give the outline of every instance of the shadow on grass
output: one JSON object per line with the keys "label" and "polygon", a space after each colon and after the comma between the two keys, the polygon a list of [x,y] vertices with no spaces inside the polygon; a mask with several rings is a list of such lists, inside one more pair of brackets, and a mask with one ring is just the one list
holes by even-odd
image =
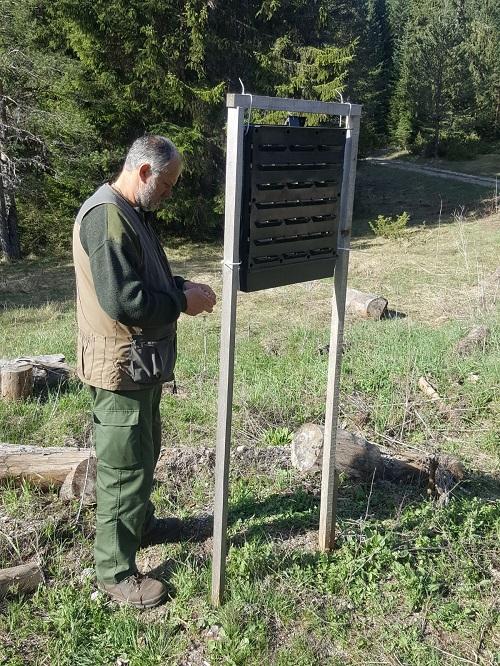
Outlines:
{"label": "shadow on grass", "polygon": [[357,171],[353,218],[353,236],[357,238],[365,236],[373,236],[368,222],[375,220],[378,215],[391,216],[399,215],[405,210],[410,216],[410,226],[425,224],[430,225],[451,223],[455,221],[454,213],[463,211],[464,215],[483,212],[485,206],[484,202],[491,194],[487,187],[450,180],[435,176],[391,168],[360,162]]}

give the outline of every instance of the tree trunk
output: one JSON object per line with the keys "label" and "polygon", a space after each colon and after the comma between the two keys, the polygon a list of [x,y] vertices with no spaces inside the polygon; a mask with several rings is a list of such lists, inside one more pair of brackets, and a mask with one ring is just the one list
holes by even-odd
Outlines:
{"label": "tree trunk", "polygon": [[442,65],[438,72],[436,84],[435,105],[434,127],[433,150],[433,157],[438,159],[439,155],[440,136],[441,130],[442,108],[442,96],[443,76]]}
{"label": "tree trunk", "polygon": [[1,370],[1,398],[6,401],[13,402],[11,401],[24,400],[32,395],[33,388],[33,367],[29,364],[25,363],[21,365],[6,365]]}
{"label": "tree trunk", "polygon": [[[378,467],[380,471],[383,465],[380,452],[377,447],[360,436],[339,428],[337,432],[336,466],[339,471],[345,473],[350,477],[368,479]],[[322,465],[324,427],[316,424],[306,423],[298,429],[294,435],[291,447],[291,461],[293,466],[303,472],[310,472],[321,471]]]}
{"label": "tree trunk", "polygon": [[17,211],[13,187],[14,183],[14,171],[5,146],[7,137],[7,105],[2,83],[0,80],[0,255],[9,260],[20,258],[20,249],[17,220]]}
{"label": "tree trunk", "polygon": [[40,584],[44,582],[44,577],[41,568],[35,563],[32,563],[4,569],[0,569],[0,599],[10,594],[34,592]]}
{"label": "tree trunk", "polygon": [[5,259],[9,260],[18,259],[20,256],[20,249],[17,222],[17,212],[13,193],[8,193],[5,184],[3,161],[3,154],[0,154],[0,253]]}

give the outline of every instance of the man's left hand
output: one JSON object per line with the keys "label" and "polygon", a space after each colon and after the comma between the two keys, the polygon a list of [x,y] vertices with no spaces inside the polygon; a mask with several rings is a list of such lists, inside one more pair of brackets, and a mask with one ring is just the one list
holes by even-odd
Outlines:
{"label": "man's left hand", "polygon": [[183,286],[183,290],[186,291],[195,288],[201,289],[207,297],[212,303],[212,305],[216,305],[216,296],[214,292],[211,287],[203,283],[199,283],[190,281],[186,281]]}

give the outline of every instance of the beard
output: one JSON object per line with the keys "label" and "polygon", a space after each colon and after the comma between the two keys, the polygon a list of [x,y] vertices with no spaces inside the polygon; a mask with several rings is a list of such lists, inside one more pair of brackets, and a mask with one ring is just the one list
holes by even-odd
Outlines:
{"label": "beard", "polygon": [[138,189],[135,195],[135,199],[142,210],[151,212],[158,210],[162,202],[161,201],[156,194],[157,185],[156,178],[151,178],[143,187]]}

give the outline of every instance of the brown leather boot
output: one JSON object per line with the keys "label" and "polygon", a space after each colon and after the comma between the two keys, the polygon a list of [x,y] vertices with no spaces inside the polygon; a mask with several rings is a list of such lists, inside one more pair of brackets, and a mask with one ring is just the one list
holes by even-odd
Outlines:
{"label": "brown leather boot", "polygon": [[141,539],[140,546],[141,548],[162,543],[173,542],[179,540],[182,532],[182,521],[177,518],[159,518],[153,517],[148,531],[144,533]]}
{"label": "brown leather boot", "polygon": [[157,606],[164,600],[167,595],[167,589],[164,584],[157,580],[138,573],[124,579],[118,583],[112,583],[98,582],[98,587],[109,595],[112,600],[119,602],[128,604],[137,608],[151,608]]}

